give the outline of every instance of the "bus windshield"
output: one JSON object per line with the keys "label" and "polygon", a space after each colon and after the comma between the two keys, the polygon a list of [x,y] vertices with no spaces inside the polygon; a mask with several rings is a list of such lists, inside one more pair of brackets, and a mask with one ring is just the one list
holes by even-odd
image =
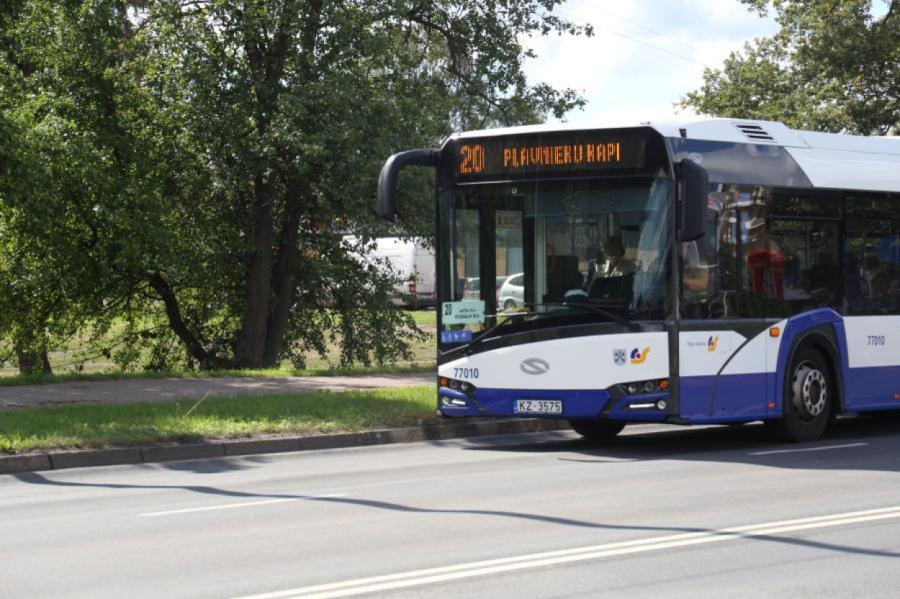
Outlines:
{"label": "bus windshield", "polygon": [[[646,178],[630,179],[608,178],[492,183],[459,187],[440,193],[442,229],[439,268],[443,277],[442,320],[443,331],[471,330],[474,334],[498,323],[495,316],[526,313],[544,318],[555,313],[577,313],[588,320],[662,320],[666,309],[668,260],[671,245],[670,180]],[[484,285],[486,276],[494,284]]]}

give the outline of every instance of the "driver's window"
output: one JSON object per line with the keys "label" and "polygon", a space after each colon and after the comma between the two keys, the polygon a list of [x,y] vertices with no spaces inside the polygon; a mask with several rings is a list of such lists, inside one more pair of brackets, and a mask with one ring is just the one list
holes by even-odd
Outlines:
{"label": "driver's window", "polygon": [[455,252],[451,257],[452,262],[451,271],[455,273],[454,300],[479,300],[481,296],[481,282],[479,277],[480,263],[480,239],[479,212],[475,209],[457,209],[454,214],[454,224],[453,231]]}
{"label": "driver's window", "polygon": [[495,290],[498,310],[507,312],[525,310],[525,305],[523,227],[524,223],[524,214],[522,210],[496,210],[495,215],[496,226],[495,231],[496,244],[495,251]]}

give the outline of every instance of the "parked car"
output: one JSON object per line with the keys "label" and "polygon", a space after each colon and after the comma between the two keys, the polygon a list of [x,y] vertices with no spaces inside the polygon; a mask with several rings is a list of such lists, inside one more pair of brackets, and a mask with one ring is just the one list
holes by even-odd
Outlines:
{"label": "parked car", "polygon": [[[469,300],[476,300],[481,299],[480,290],[480,277],[470,277],[468,278],[460,279],[462,287],[462,299]],[[509,276],[504,275],[502,276],[497,276],[495,280],[495,285],[496,297],[499,297],[500,288]]]}
{"label": "parked car", "polygon": [[480,299],[480,277],[468,277],[461,279],[462,287],[462,299],[467,300],[475,300]]}
{"label": "parked car", "polygon": [[499,289],[498,296],[498,307],[508,310],[524,306],[524,273],[517,273],[504,278],[504,280]]}

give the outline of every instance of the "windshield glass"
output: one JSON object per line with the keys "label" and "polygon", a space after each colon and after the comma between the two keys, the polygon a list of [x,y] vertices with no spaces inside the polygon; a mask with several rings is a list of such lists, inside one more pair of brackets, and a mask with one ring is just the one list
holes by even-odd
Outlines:
{"label": "windshield glass", "polygon": [[540,319],[559,313],[577,312],[595,321],[650,320],[662,319],[665,313],[670,239],[669,196],[672,187],[668,180],[647,178],[638,180],[604,179],[503,183],[462,186],[441,194],[441,239],[439,275],[444,282],[441,301],[442,342],[464,343],[470,335],[443,331],[482,331],[499,323],[506,315],[526,313]]}

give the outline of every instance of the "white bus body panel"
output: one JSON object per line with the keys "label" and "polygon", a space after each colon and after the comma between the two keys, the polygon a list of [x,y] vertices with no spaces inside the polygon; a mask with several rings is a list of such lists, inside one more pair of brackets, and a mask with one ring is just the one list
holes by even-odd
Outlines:
{"label": "white bus body panel", "polygon": [[[511,346],[483,352],[455,360],[439,367],[439,376],[470,382],[479,388],[545,390],[594,390],[605,389],[615,384],[644,380],[669,378],[669,361],[666,332],[601,335],[558,339]],[[544,373],[528,374],[522,366],[524,361],[533,358],[541,359],[548,367]]]}
{"label": "white bus body panel", "polygon": [[786,148],[815,188],[859,190],[894,192],[900,190],[900,155],[895,154],[859,152],[825,149]]}
{"label": "white bus body panel", "polygon": [[[844,323],[846,338],[849,368],[863,368],[893,366],[900,366],[900,315],[881,315],[877,316],[852,316],[844,317]],[[897,392],[900,393],[900,381],[897,381]]]}

